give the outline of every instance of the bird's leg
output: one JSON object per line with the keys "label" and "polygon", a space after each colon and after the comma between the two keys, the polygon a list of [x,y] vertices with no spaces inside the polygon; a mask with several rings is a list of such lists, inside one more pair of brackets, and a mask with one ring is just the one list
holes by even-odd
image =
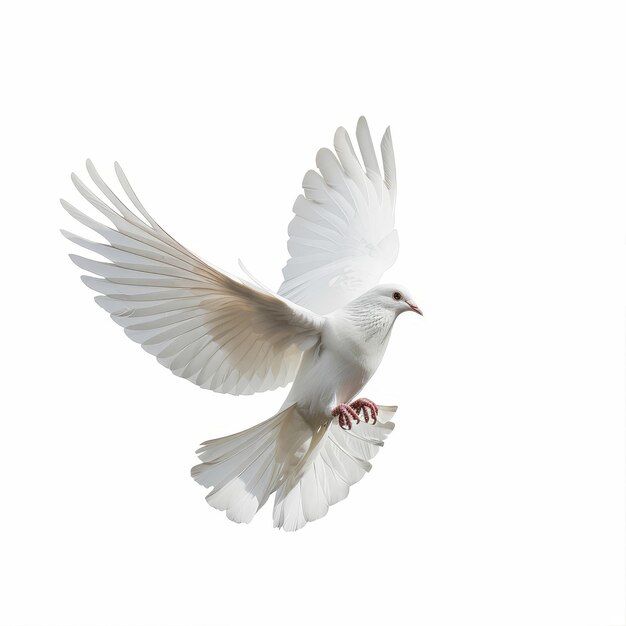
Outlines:
{"label": "bird's leg", "polygon": [[351,403],[350,402],[350,407],[357,413],[363,412],[363,415],[366,422],[369,422],[370,417],[372,420],[372,424],[377,424],[378,409],[377,405],[369,399],[365,398],[360,398]]}
{"label": "bird's leg", "polygon": [[341,428],[345,430],[350,430],[352,427],[351,419],[358,423],[360,422],[358,414],[352,407],[352,406],[344,403],[340,403],[333,409],[331,413],[333,417],[338,417],[338,421]]}

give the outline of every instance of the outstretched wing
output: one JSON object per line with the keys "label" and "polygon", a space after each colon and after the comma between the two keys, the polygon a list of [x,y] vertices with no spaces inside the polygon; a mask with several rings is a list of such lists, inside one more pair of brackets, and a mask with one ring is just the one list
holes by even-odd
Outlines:
{"label": "outstretched wing", "polygon": [[86,271],[101,277],[82,276],[83,283],[101,294],[95,301],[111,314],[112,319],[124,328],[127,335],[176,374],[202,387],[223,393],[248,394],[277,388],[293,380],[303,351],[317,342],[323,321],[319,316],[268,291],[231,277],[204,262],[165,232],[149,215],[138,199],[119,165],[115,164],[116,174],[123,189],[136,211],[130,210],[100,177],[91,162],[87,160],[87,170],[93,182],[108,200],[110,205],[98,197],[73,174],[72,179],[80,194],[111,222],[113,229],[89,217],[62,199],[61,204],[74,218],[103,237],[109,244],[93,242],[68,232],[61,231],[71,241],[107,259],[109,263],[70,254],[75,264]]}
{"label": "outstretched wing", "polygon": [[298,197],[292,210],[295,214],[289,226],[288,250],[291,256],[283,270],[284,281],[279,290],[279,294],[319,314],[326,314],[341,307],[378,283],[383,273],[395,262],[398,252],[398,239],[394,224],[396,185],[395,163],[390,130],[385,131],[381,144],[384,178],[381,174],[366,119],[362,117],[358,120],[356,136],[365,167],[361,166],[345,128],[338,128],[334,138],[335,154],[324,147],[317,153],[316,163],[322,175],[310,169],[303,179],[304,194]]}

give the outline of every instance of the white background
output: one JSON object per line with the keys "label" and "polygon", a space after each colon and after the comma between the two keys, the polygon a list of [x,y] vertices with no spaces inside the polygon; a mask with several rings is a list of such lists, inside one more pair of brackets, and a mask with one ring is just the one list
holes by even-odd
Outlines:
{"label": "white background", "polygon": [[[0,21],[3,321],[0,558],[0,623],[16,625],[361,624],[612,626],[624,624],[625,580],[624,276],[626,217],[625,5],[621,2],[511,3],[359,3],[58,2],[4,4]],[[323,519],[292,535],[272,529],[269,506],[248,526],[237,526],[203,502],[204,491],[188,477],[198,442],[250,426],[274,413],[286,391],[241,398],[212,394],[173,376],[128,339],[93,302],[66,255],[73,247],[57,233],[60,227],[81,230],[59,207],[58,196],[85,207],[68,178],[90,156],[109,181],[117,158],[143,202],[174,236],[207,259],[234,272],[239,255],[261,280],[276,287],[286,258],[286,228],[302,177],[339,124],[352,131],[363,113],[377,137],[391,123],[398,162],[400,258],[387,278],[408,284],[426,315],[400,317],[384,362],[364,395],[399,406],[396,430],[367,476]]]}

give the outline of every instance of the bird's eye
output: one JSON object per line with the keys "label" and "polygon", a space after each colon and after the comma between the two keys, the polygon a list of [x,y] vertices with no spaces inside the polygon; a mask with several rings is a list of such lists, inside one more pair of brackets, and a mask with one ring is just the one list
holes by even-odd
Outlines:
{"label": "bird's eye", "polygon": [[402,299],[402,295],[401,293],[396,291],[396,292],[393,293],[393,299],[398,301]]}

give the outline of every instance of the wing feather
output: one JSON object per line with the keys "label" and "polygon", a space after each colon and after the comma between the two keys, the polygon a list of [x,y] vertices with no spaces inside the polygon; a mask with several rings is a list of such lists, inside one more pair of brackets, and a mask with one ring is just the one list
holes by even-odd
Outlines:
{"label": "wing feather", "polygon": [[398,253],[398,239],[394,224],[396,188],[396,169],[390,130],[386,130],[381,143],[384,177],[381,173],[368,126],[365,118],[359,118],[356,137],[365,168],[361,164],[347,132],[343,127],[335,132],[334,143],[335,153],[325,147],[318,151],[316,161],[320,174],[312,170],[306,173],[302,183],[304,194],[297,197],[293,208],[294,216],[289,226],[288,250],[291,256],[283,270],[284,281],[279,290],[279,294],[319,314],[326,314],[341,307],[378,283],[383,273],[394,263]]}
{"label": "wing feather", "polygon": [[[84,283],[99,294],[95,300],[130,337],[174,373],[199,385],[222,393],[247,394],[276,388],[290,382],[296,373],[303,351],[318,341],[323,321],[320,316],[267,290],[236,279],[206,263],[167,234],[148,213],[137,197],[119,164],[115,163],[115,171],[124,192],[130,201],[128,206],[104,181],[89,160],[87,170],[92,181],[110,204],[101,199],[73,173],[72,180],[80,194],[112,224],[113,228],[90,217],[63,200],[62,205],[72,217],[101,236],[107,243],[96,242],[66,231],[61,233],[75,244],[105,259],[101,261],[74,254],[69,256],[77,266],[91,274],[81,277]],[[313,221],[312,234],[324,239],[331,233]]]}

